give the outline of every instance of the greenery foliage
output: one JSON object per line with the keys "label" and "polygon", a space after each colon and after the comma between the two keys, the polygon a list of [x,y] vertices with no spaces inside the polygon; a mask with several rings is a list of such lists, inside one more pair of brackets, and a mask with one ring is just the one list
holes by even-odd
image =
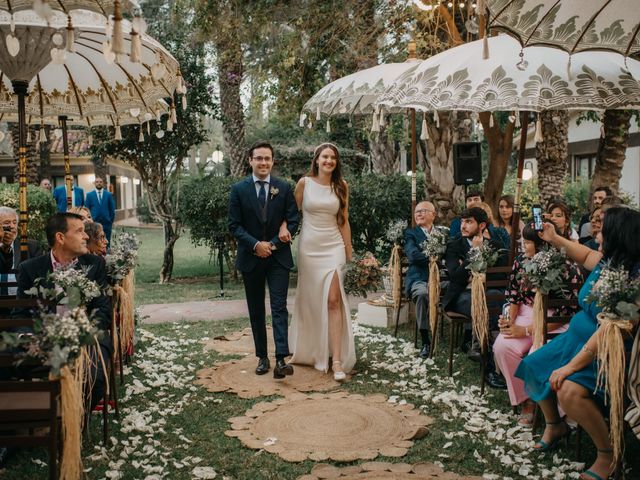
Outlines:
{"label": "greenery foliage", "polygon": [[[29,238],[46,243],[44,228],[47,219],[56,212],[56,205],[51,194],[35,186],[27,185],[28,222],[27,233]],[[12,184],[0,184],[0,205],[14,208],[19,214],[19,184],[16,183]]]}

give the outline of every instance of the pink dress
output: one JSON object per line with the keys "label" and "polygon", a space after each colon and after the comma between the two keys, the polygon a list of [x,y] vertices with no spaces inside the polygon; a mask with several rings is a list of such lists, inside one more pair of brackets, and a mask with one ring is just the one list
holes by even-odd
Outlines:
{"label": "pink dress", "polygon": [[[515,372],[523,357],[532,351],[532,337],[507,338],[499,334],[493,346],[493,350],[496,366],[505,378],[511,405],[515,406],[520,404],[529,398],[524,389],[524,382],[515,376]],[[520,254],[514,261],[508,289],[506,293],[508,302],[519,306],[517,317],[514,321],[515,325],[526,327],[533,324],[533,299],[535,294],[521,277],[523,270],[523,263],[528,258]],[[565,291],[562,298],[577,298],[578,288],[583,282],[582,273],[575,263],[568,261],[565,271]],[[569,325],[564,325],[550,333],[561,333],[567,329]],[[561,315],[571,316],[576,311],[563,311]]]}

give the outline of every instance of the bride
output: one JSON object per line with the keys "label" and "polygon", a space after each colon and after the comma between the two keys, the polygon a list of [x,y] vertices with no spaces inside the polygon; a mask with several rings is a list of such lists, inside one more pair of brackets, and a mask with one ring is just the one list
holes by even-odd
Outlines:
{"label": "bride", "polygon": [[324,372],[328,372],[330,356],[334,379],[340,381],[346,379],[346,372],[350,372],[356,361],[355,347],[347,299],[343,286],[342,266],[352,258],[351,230],[348,219],[348,186],[342,177],[339,154],[336,145],[324,143],[316,147],[310,173],[299,180],[295,190],[295,196],[298,207],[302,212],[302,224],[298,247],[298,282],[291,326],[289,332],[289,345],[293,353],[292,363],[311,365]]}

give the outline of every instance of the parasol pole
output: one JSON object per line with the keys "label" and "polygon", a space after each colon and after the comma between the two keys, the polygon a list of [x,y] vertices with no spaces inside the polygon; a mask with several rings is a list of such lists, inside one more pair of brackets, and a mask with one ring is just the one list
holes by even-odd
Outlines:
{"label": "parasol pole", "polygon": [[65,181],[67,197],[67,212],[72,206],[72,197],[73,181],[70,170],[69,148],[68,143],[68,139],[67,116],[59,116],[58,118],[62,131],[63,147],[64,161]]}
{"label": "parasol pole", "polygon": [[22,80],[13,80],[12,85],[13,89],[18,99],[18,126],[19,180],[19,220],[20,242],[20,250],[21,260],[26,260],[28,255],[27,234],[28,213],[27,212],[27,184],[26,167],[27,157],[26,136],[25,99],[27,92],[29,82]]}
{"label": "parasol pole", "polygon": [[413,213],[416,207],[417,180],[416,171],[417,147],[416,124],[416,112],[415,108],[411,108],[411,147],[411,169],[412,173],[411,180],[411,189],[412,207],[411,211],[412,227],[415,227],[415,216]]}
{"label": "parasol pole", "polygon": [[523,173],[526,145],[527,134],[528,128],[529,112],[519,112],[521,116],[521,128],[519,152],[517,168],[517,179],[514,203],[514,208],[512,218],[512,233],[510,241],[509,264],[512,264],[515,257],[518,227],[519,227],[520,215],[520,202],[523,178]]}

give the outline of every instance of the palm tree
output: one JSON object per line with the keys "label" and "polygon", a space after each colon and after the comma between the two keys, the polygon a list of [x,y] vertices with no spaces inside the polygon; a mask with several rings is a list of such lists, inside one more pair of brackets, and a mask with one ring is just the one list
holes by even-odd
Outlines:
{"label": "palm tree", "polygon": [[560,111],[544,111],[539,114],[539,119],[542,125],[542,131],[543,141],[536,143],[536,156],[538,167],[538,185],[542,206],[547,205],[552,198],[560,195],[567,171],[568,141],[569,113],[565,110]]}
{"label": "palm tree", "polygon": [[597,186],[606,186],[610,187],[614,194],[618,194],[620,179],[628,145],[630,122],[632,111],[628,110],[605,110],[603,119],[604,136],[600,138],[598,152],[596,159],[596,163],[592,179],[591,186],[592,191]]}

